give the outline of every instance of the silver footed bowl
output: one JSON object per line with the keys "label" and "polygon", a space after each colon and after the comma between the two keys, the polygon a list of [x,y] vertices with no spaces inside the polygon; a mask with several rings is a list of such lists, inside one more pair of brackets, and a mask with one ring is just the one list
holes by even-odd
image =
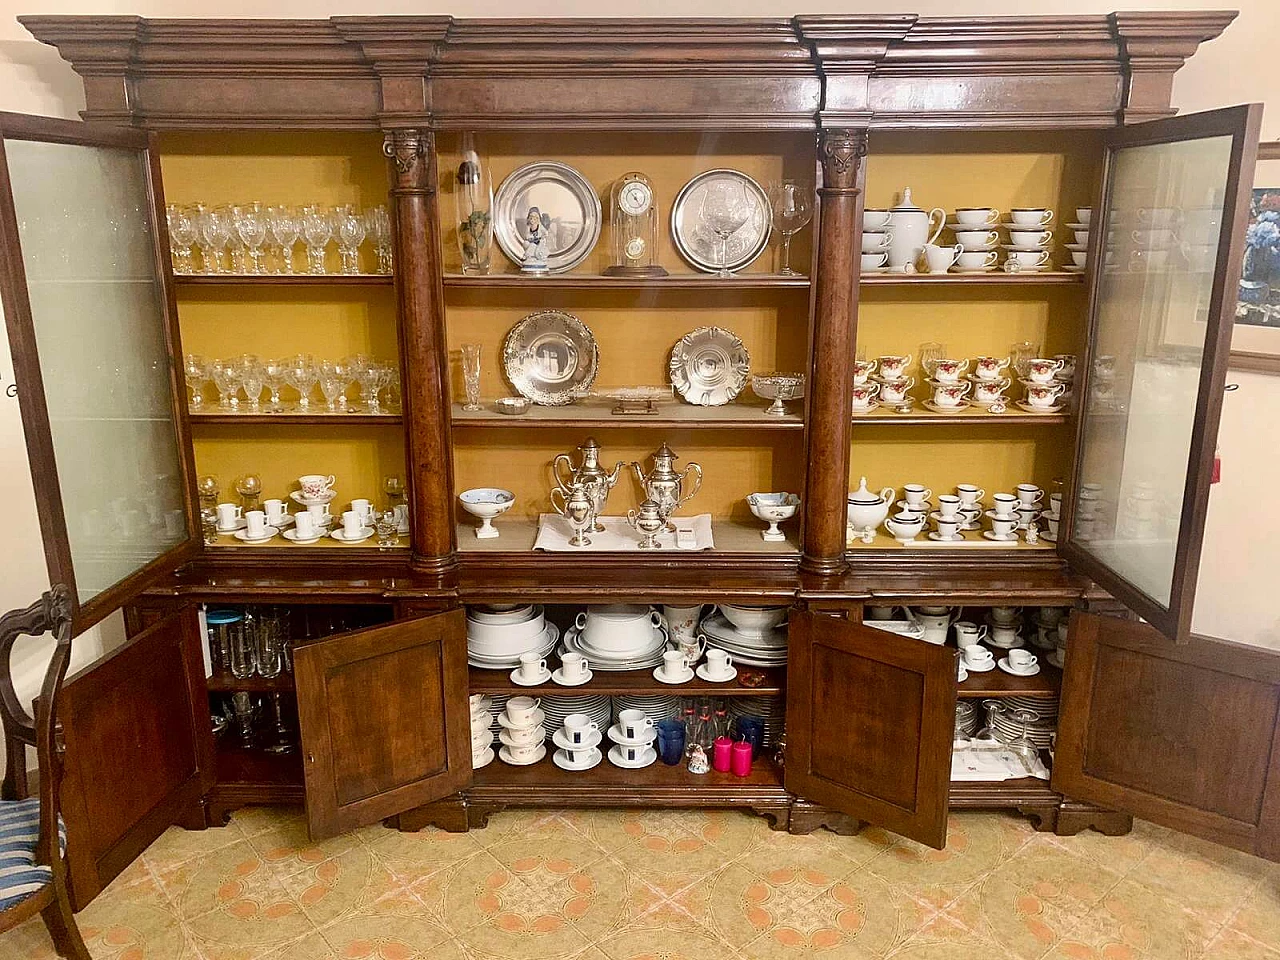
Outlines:
{"label": "silver footed bowl", "polygon": [[752,390],[760,398],[773,401],[770,407],[764,412],[769,415],[778,416],[788,415],[784,403],[789,400],[803,398],[805,385],[805,375],[797,373],[773,373],[752,375],[750,379]]}

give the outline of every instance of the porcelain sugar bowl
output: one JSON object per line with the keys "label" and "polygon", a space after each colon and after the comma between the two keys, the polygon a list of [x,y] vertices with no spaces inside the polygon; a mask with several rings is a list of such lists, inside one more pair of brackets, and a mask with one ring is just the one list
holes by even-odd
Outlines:
{"label": "porcelain sugar bowl", "polygon": [[878,494],[868,489],[866,477],[862,477],[858,489],[849,493],[848,502],[847,523],[851,537],[860,537],[866,542],[872,542],[876,531],[887,517],[890,509],[896,498],[895,490],[889,487],[883,488]]}

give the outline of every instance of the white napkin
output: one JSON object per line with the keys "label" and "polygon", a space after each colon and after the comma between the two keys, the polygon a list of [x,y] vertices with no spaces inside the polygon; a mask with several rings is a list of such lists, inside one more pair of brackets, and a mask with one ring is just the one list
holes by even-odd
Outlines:
{"label": "white napkin", "polygon": [[659,550],[641,550],[639,546],[642,535],[630,526],[625,517],[600,516],[599,521],[606,529],[603,533],[587,533],[590,545],[583,547],[569,547],[569,541],[575,534],[564,517],[554,514],[540,514],[534,549],[556,552],[642,552],[646,554],[660,554],[665,551],[688,550],[700,551],[714,548],[711,518],[709,514],[670,518],[679,530],[692,532],[694,542],[691,547],[676,548],[676,533],[666,532],[658,535]]}

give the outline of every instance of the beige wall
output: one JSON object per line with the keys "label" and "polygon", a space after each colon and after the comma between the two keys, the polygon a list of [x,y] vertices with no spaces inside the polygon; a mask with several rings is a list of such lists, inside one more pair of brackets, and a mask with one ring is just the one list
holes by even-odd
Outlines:
{"label": "beige wall", "polygon": [[[1280,564],[1279,525],[1266,513],[1271,484],[1262,482],[1280,473],[1280,378],[1240,375],[1241,389],[1228,398],[1222,441],[1226,480],[1214,493],[1199,615],[1200,629],[1236,639],[1280,643],[1280,605],[1273,600],[1275,572]],[[468,16],[521,16],[531,11],[513,0],[473,0],[465,4],[434,3],[429,0],[379,0],[359,4],[306,0],[220,0],[216,3],[90,0],[0,0],[0,110],[74,117],[82,105],[80,81],[52,48],[35,43],[13,18],[20,13],[124,13],[148,16],[317,17],[339,14],[407,14],[451,13]],[[1173,101],[1184,112],[1253,100],[1277,104],[1264,120],[1264,139],[1280,139],[1280,73],[1274,69],[1280,14],[1278,0],[1240,0],[1241,15],[1221,39],[1205,46],[1178,75]],[[17,406],[0,391],[0,502],[7,507],[0,543],[0,610],[27,604],[47,585]],[[913,11],[925,15],[1110,12],[1117,6],[1095,0],[1059,0],[1029,4],[1024,0],[928,0],[899,4],[827,0],[804,0],[793,7],[774,0],[740,0],[722,6],[720,13],[736,16],[786,16],[798,12]],[[682,16],[690,12],[687,0],[633,0],[602,5],[598,0],[564,0],[532,11],[547,16]],[[96,655],[119,639],[119,623],[110,622],[78,645],[77,662]],[[1124,9],[1197,9],[1207,5],[1196,0],[1130,0],[1117,5]],[[7,343],[0,343],[0,378],[11,383]],[[39,668],[20,654],[22,672],[34,678]]]}

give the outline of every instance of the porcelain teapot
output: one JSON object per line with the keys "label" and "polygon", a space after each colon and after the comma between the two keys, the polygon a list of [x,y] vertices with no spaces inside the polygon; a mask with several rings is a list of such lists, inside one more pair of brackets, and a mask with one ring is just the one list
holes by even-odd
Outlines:
{"label": "porcelain teapot", "polygon": [[895,489],[889,487],[883,488],[878,494],[868,490],[866,477],[862,477],[858,489],[849,493],[848,500],[847,524],[860,536],[867,530],[875,530],[884,522],[896,497]]}
{"label": "porcelain teapot", "polygon": [[951,625],[960,617],[961,609],[939,606],[922,606],[914,608],[905,608],[908,618],[924,630],[922,639],[935,644],[945,644]]}
{"label": "porcelain teapot", "polygon": [[940,208],[933,208],[927,212],[913,203],[911,187],[905,187],[902,192],[901,202],[890,210],[889,225],[892,237],[888,253],[888,266],[892,270],[915,264],[925,245],[936,241],[942,230],[946,217],[945,211]]}

